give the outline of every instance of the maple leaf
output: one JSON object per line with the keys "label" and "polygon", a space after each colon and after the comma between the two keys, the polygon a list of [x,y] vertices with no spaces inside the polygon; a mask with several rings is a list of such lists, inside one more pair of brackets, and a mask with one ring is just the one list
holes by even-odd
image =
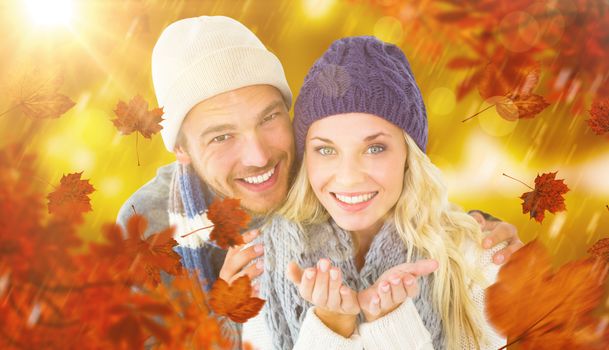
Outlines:
{"label": "maple leaf", "polygon": [[590,112],[591,118],[586,121],[590,127],[597,135],[601,135],[609,132],[609,98],[601,99],[598,98],[593,101]]}
{"label": "maple leaf", "polygon": [[239,230],[247,228],[250,217],[244,210],[240,208],[240,199],[226,198],[222,200],[217,199],[212,202],[208,209],[207,216],[210,221],[215,225],[210,235],[210,239],[215,241],[219,247],[226,249],[231,246],[239,245],[244,243],[244,242]]}
{"label": "maple leaf", "polygon": [[78,173],[73,173],[63,176],[61,180],[58,188],[47,196],[48,200],[48,209],[49,213],[81,223],[83,214],[92,210],[89,195],[95,191],[94,187],[89,182],[89,180],[81,180],[81,176],[83,172]]}
{"label": "maple leaf", "polygon": [[142,238],[147,226],[147,220],[142,216],[137,214],[130,217],[127,224],[127,231],[128,237],[125,243],[128,249],[129,255],[134,257],[130,266],[129,272],[136,283],[150,284],[156,287],[160,282],[160,271],[162,270],[170,274],[175,275],[179,274],[181,270],[180,256],[172,249],[177,243],[173,238],[174,228],[170,227],[160,232],[151,235],[145,239]]}
{"label": "maple leaf", "polygon": [[532,94],[532,91],[539,82],[540,68],[539,63],[533,61],[527,56],[519,56],[510,55],[506,57],[498,56],[486,66],[478,80],[478,88],[480,95],[491,105],[462,121],[468,120],[491,108],[496,106],[497,113],[503,118],[509,121],[514,121],[518,119],[533,118],[549,105],[542,96]]}
{"label": "maple leaf", "polygon": [[598,258],[605,261],[609,264],[609,238],[604,238],[596,242],[593,246],[589,248],[587,252],[594,257]]}
{"label": "maple leaf", "polygon": [[[515,253],[499,272],[497,282],[486,289],[486,309],[489,320],[499,333],[511,340],[510,345],[519,342],[523,349],[545,349],[568,348],[604,349],[608,345],[608,339],[598,332],[594,332],[594,325],[599,322],[590,314],[601,303],[607,272],[591,259],[578,260],[565,264],[554,273],[552,268],[549,254],[543,245],[536,240],[529,243]],[[573,347],[563,347],[570,343]]]}
{"label": "maple leaf", "polygon": [[0,116],[5,114],[14,109],[18,109],[28,117],[40,119],[45,118],[57,118],[72,108],[75,104],[70,98],[58,92],[63,82],[63,75],[58,73],[50,72],[44,72],[37,68],[25,75],[20,82],[15,87],[13,93],[14,107],[0,114]]}
{"label": "maple leaf", "polygon": [[117,117],[118,118],[111,120],[115,126],[122,134],[127,135],[133,132],[138,132],[146,138],[151,138],[151,135],[159,132],[162,128],[162,126],[158,124],[162,121],[163,109],[161,108],[155,108],[151,110],[148,110],[148,103],[139,95],[136,96],[130,100],[128,104],[122,101],[119,101],[114,111]]}
{"label": "maple leaf", "polygon": [[162,121],[163,109],[158,107],[148,111],[148,103],[139,95],[136,96],[130,100],[128,104],[122,101],[119,101],[114,111],[117,117],[112,121],[115,126],[122,134],[127,135],[136,132],[136,150],[138,166],[140,166],[137,131],[146,138],[151,138],[151,135],[160,131],[162,127],[159,123]]}
{"label": "maple leaf", "polygon": [[557,172],[552,173],[545,173],[536,177],[535,182],[535,187],[532,191],[524,193],[520,197],[523,201],[522,206],[523,210],[523,214],[530,213],[530,217],[541,223],[544,219],[546,210],[552,213],[566,210],[564,199],[562,196],[567,193],[569,189],[562,179],[557,181],[555,178]]}
{"label": "maple leaf", "polygon": [[232,320],[239,323],[244,323],[250,318],[256,316],[263,306],[265,302],[264,300],[251,296],[252,291],[250,278],[246,275],[235,280],[231,285],[221,279],[216,280],[210,292],[210,306],[213,311],[220,315],[227,316]]}
{"label": "maple leaf", "polygon": [[162,303],[149,301],[149,299],[140,295],[134,295],[126,302],[114,306],[106,311],[109,317],[117,320],[108,328],[107,332],[110,339],[115,345],[124,345],[120,348],[131,349],[139,349],[143,348],[144,342],[148,337],[144,330],[148,331],[163,343],[168,343],[172,340],[169,330],[155,320],[154,317],[171,315],[172,309],[169,305]]}

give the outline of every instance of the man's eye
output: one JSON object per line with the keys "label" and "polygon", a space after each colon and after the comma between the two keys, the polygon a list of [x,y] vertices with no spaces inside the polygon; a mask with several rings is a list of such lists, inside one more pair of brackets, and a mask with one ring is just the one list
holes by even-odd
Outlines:
{"label": "man's eye", "polygon": [[264,119],[263,117],[262,123],[265,123],[270,121],[276,118],[279,114],[280,113],[274,113],[270,115],[265,117]]}
{"label": "man's eye", "polygon": [[335,154],[335,150],[329,147],[321,147],[317,149],[317,152],[322,155],[330,155]]}
{"label": "man's eye", "polygon": [[230,138],[230,135],[226,134],[212,138],[212,142],[221,142],[225,141]]}
{"label": "man's eye", "polygon": [[382,152],[386,149],[385,148],[384,146],[377,145],[373,145],[368,148],[367,153],[373,154],[377,154]]}

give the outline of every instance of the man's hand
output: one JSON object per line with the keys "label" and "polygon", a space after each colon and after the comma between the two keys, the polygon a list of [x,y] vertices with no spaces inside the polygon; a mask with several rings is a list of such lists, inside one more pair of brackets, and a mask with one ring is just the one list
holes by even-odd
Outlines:
{"label": "man's hand", "polygon": [[229,248],[222,267],[218,276],[230,284],[236,279],[247,274],[252,281],[257,277],[263,273],[264,263],[261,259],[255,264],[248,266],[247,265],[255,259],[263,255],[264,251],[264,248],[262,244],[257,244],[244,249],[243,250],[244,245],[249,243],[257,237],[259,233],[258,229],[250,231],[243,234],[244,243],[245,244]]}
{"label": "man's hand", "polygon": [[431,259],[425,259],[410,263],[406,263],[398,265],[384,272],[375,283],[369,288],[358,293],[358,302],[362,310],[367,321],[370,322],[382,317],[394,310],[400,305],[409,297],[413,298],[418,295],[419,289],[417,277],[430,274],[438,268],[438,261]]}
{"label": "man's hand", "polygon": [[315,306],[315,313],[320,320],[329,328],[335,332],[345,337],[350,337],[356,327],[356,318],[360,311],[357,299],[357,293],[342,283],[342,274],[340,269],[331,266],[330,260],[324,259],[320,259],[316,267],[307,268],[303,271],[296,263],[290,262],[286,273],[289,280],[296,285],[302,298]]}
{"label": "man's hand", "polygon": [[490,231],[490,234],[483,239],[482,246],[485,249],[489,249],[503,242],[508,242],[507,246],[493,255],[493,262],[498,265],[500,265],[508,261],[513,253],[525,245],[523,243],[518,236],[518,232],[515,226],[509,223],[498,220],[490,220],[485,218],[481,212],[477,211],[471,211],[469,214],[480,224],[482,231]]}

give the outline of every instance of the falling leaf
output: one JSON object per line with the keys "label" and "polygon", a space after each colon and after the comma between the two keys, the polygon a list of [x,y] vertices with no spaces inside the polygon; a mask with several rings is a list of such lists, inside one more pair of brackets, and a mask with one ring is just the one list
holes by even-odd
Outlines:
{"label": "falling leaf", "polygon": [[552,268],[549,254],[543,245],[536,240],[529,243],[515,253],[499,272],[497,282],[486,290],[486,307],[489,320],[499,333],[510,339],[510,344],[519,343],[523,349],[545,349],[568,348],[605,349],[609,344],[609,339],[600,332],[595,332],[595,325],[599,323],[592,315],[593,310],[601,304],[607,272],[591,259],[578,260],[565,264],[554,273]]}
{"label": "falling leaf", "polygon": [[533,118],[549,105],[542,96],[532,94],[532,90],[535,88],[539,81],[540,67],[538,63],[528,60],[526,56],[520,57],[516,56],[501,62],[492,62],[488,64],[482,75],[478,84],[480,95],[490,103],[496,106],[497,111],[500,116],[507,120],[512,121],[525,118]]}
{"label": "falling leaf", "polygon": [[52,72],[44,72],[38,68],[25,75],[21,81],[14,87],[13,100],[14,107],[0,114],[3,115],[14,109],[18,109],[28,117],[40,119],[45,118],[57,118],[72,108],[75,104],[69,97],[58,92],[63,83],[63,74]]}
{"label": "falling leaf", "polygon": [[227,316],[232,320],[239,323],[243,323],[258,314],[265,302],[264,300],[250,296],[252,292],[249,276],[245,275],[235,280],[229,287],[228,283],[221,279],[216,280],[210,292],[210,306],[214,312],[220,315]]}
{"label": "falling leaf", "polygon": [[[164,344],[171,342],[171,336],[169,330],[159,323],[154,317],[167,316],[171,314],[172,310],[170,306],[162,303],[152,302],[147,298],[138,295],[134,295],[127,301],[110,308],[107,312],[107,316],[116,320],[108,329],[108,336],[111,342],[120,348],[141,349],[144,347],[144,343],[147,337],[144,331],[146,330]],[[125,345],[121,347],[118,345]]]}
{"label": "falling leaf", "polygon": [[210,240],[214,240],[221,248],[226,249],[231,246],[239,245],[244,243],[243,239],[240,233],[241,229],[247,228],[250,217],[244,210],[240,208],[240,199],[227,198],[223,199],[217,199],[212,202],[208,209],[207,217],[215,225],[210,235]]}
{"label": "falling leaf", "polygon": [[162,121],[163,109],[161,108],[155,108],[151,110],[148,110],[148,103],[139,94],[130,100],[128,104],[122,101],[119,101],[114,111],[117,117],[118,118],[111,120],[115,126],[122,134],[127,135],[133,132],[138,132],[143,136],[147,138],[151,138],[151,135],[159,132],[162,128],[162,126],[158,124]]}
{"label": "falling leaf", "polygon": [[177,243],[173,238],[174,227],[170,227],[160,232],[151,235],[144,240],[143,235],[147,227],[147,222],[146,218],[140,215],[132,215],[127,224],[127,230],[128,236],[126,243],[129,248],[130,255],[134,257],[130,269],[130,273],[134,278],[134,282],[139,283],[149,284],[154,287],[160,283],[160,271],[164,271],[175,276],[181,272],[180,256],[172,249]]}
{"label": "falling leaf", "polygon": [[557,172],[553,173],[545,173],[536,177],[534,190],[529,192],[523,193],[520,198],[523,199],[522,207],[524,215],[525,214],[530,212],[530,217],[541,223],[544,218],[546,210],[552,213],[566,210],[564,199],[562,195],[566,194],[569,190],[563,179],[559,180],[555,179]]}
{"label": "falling leaf", "polygon": [[136,150],[138,166],[140,166],[137,132],[146,138],[151,138],[151,135],[160,131],[162,127],[159,123],[162,121],[163,109],[158,107],[148,111],[148,103],[139,95],[136,96],[130,100],[128,104],[122,101],[119,101],[114,111],[117,117],[112,121],[115,126],[122,134],[127,135],[136,132]]}
{"label": "falling leaf", "polygon": [[92,210],[89,195],[95,191],[89,180],[81,180],[82,172],[64,175],[60,181],[59,187],[47,196],[49,201],[48,206],[49,213],[66,218],[80,222],[82,219],[83,214]]}
{"label": "falling leaf", "polygon": [[172,249],[177,243],[173,238],[174,227],[170,227],[145,238],[144,233],[147,227],[147,219],[140,215],[132,215],[127,222],[125,234],[122,227],[116,224],[106,225],[103,230],[105,242],[98,244],[92,244],[90,248],[91,252],[99,256],[103,256],[109,265],[119,273],[108,277],[123,280],[140,285],[155,287],[161,282],[160,274],[161,270],[173,276],[181,274],[180,256]]}
{"label": "falling leaf", "polygon": [[589,248],[587,252],[594,257],[596,257],[605,261],[609,264],[609,238],[604,238],[596,242],[593,246]]}
{"label": "falling leaf", "polygon": [[590,112],[591,118],[586,121],[590,127],[597,135],[601,135],[609,132],[609,97],[604,99],[595,99],[592,104]]}

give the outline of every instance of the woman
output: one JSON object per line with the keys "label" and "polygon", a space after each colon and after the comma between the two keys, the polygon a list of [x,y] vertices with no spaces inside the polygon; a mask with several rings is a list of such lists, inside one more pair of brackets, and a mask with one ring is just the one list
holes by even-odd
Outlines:
{"label": "woman", "polygon": [[265,271],[260,282],[260,294],[268,301],[263,312],[276,349],[342,348],[427,349],[499,348],[506,342],[486,323],[483,312],[483,290],[495,277],[498,268],[491,262],[492,251],[482,251],[476,244],[483,238],[476,220],[450,205],[438,170],[425,154],[427,139],[427,118],[422,98],[407,60],[399,48],[370,37],[354,37],[337,40],[309,71],[296,101],[294,124],[297,148],[301,166],[286,203],[263,230],[265,247]]}

